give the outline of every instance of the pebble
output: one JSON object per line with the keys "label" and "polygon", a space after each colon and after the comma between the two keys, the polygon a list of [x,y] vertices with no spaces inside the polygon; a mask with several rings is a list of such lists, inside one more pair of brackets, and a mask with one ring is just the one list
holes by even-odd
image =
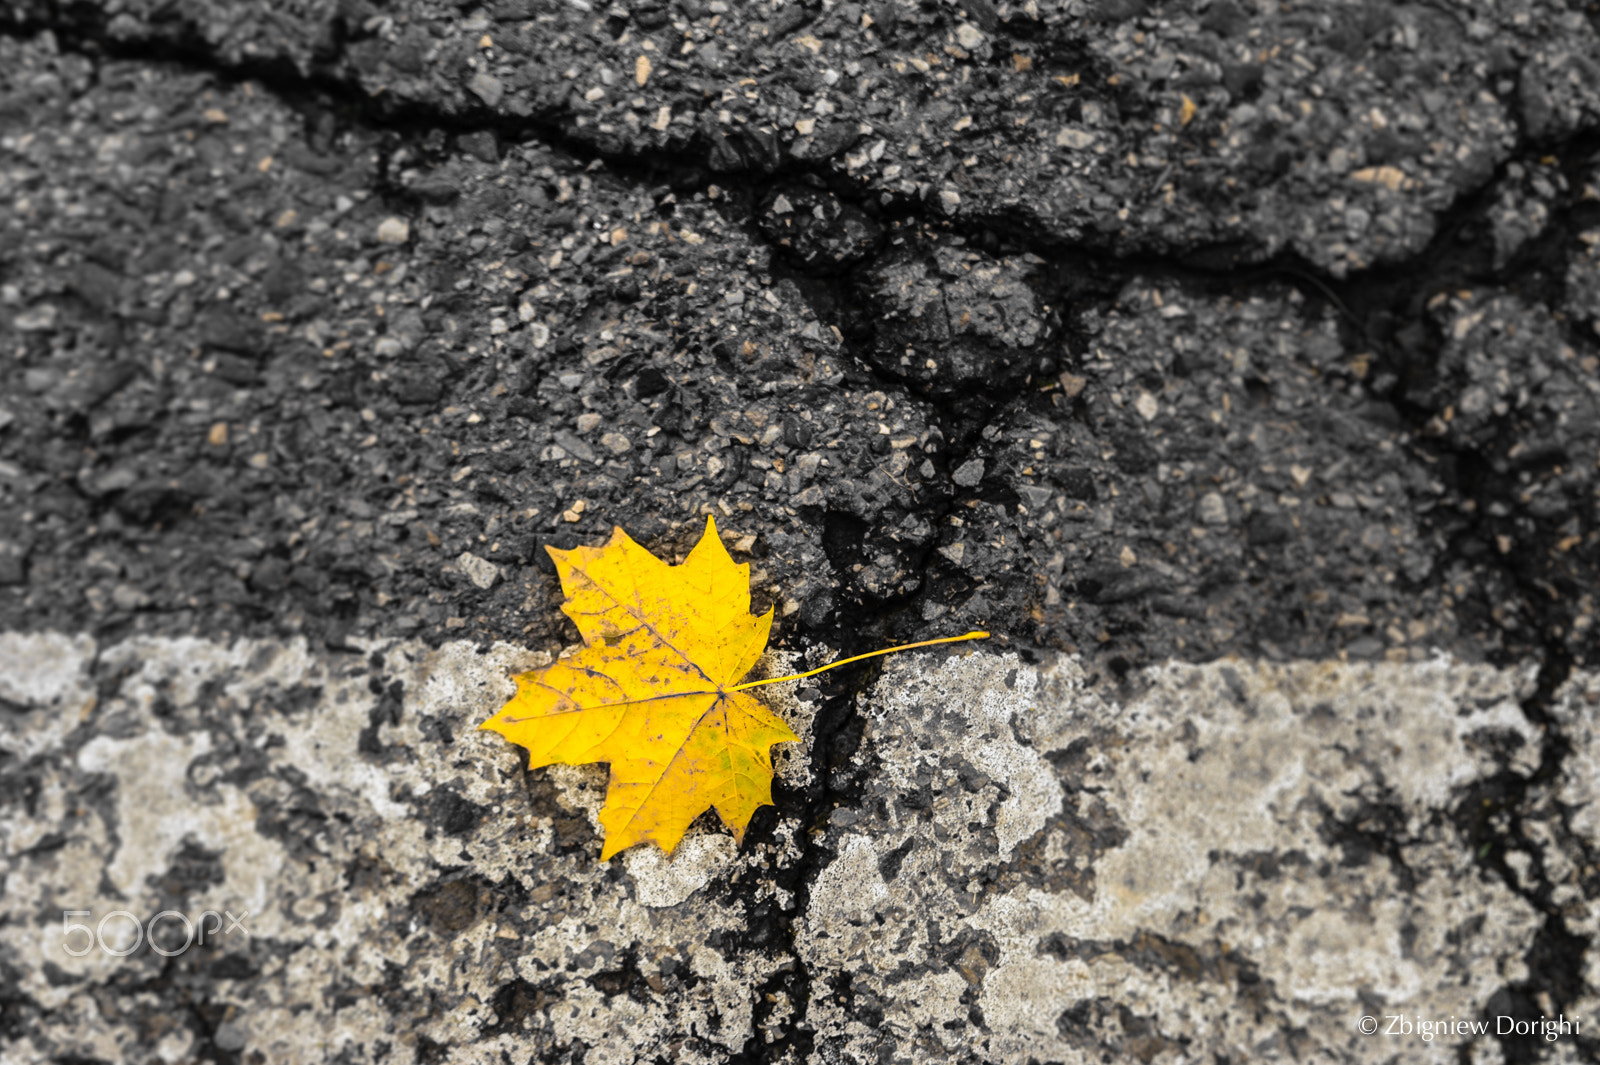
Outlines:
{"label": "pebble", "polygon": [[1227,525],[1229,520],[1226,504],[1221,495],[1216,492],[1207,492],[1198,501],[1196,507],[1196,516],[1204,525],[1219,526]]}
{"label": "pebble", "polygon": [[1016,489],[1030,511],[1042,511],[1050,502],[1053,496],[1053,492],[1050,488],[1039,486],[1022,486]]}
{"label": "pebble", "polygon": [[149,605],[151,601],[150,596],[136,587],[126,584],[119,584],[114,589],[111,596],[113,603],[119,610],[132,611],[140,609]]}
{"label": "pebble", "polygon": [[499,104],[504,94],[504,85],[498,78],[479,71],[468,83],[469,90],[479,97],[484,104],[492,108]]}
{"label": "pebble", "polygon": [[409,223],[403,218],[396,216],[391,216],[380,223],[377,230],[377,238],[381,243],[398,245],[406,243],[409,238]]}
{"label": "pebble", "polygon": [[462,552],[457,561],[458,567],[477,588],[484,590],[490,589],[500,577],[500,568],[495,564],[470,552]]}
{"label": "pebble", "polygon": [[20,332],[39,332],[48,331],[54,328],[57,314],[56,306],[46,303],[17,314],[13,320],[14,328]]}
{"label": "pebble", "polygon": [[970,459],[958,467],[952,475],[952,479],[956,485],[968,488],[975,487],[982,481],[985,470],[984,462],[980,459]]}
{"label": "pebble", "polygon": [[593,449],[584,441],[576,435],[566,430],[558,430],[552,434],[554,442],[569,454],[588,463],[596,463],[598,459]]}

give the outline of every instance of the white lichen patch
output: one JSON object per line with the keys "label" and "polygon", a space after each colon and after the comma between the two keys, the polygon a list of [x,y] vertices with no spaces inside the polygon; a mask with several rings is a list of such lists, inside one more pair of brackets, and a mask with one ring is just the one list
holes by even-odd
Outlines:
{"label": "white lichen patch", "polygon": [[[820,993],[811,1015],[823,1061],[870,1060],[890,1032],[898,1055],[919,1063],[975,1054],[987,1061],[1251,1059],[1293,1038],[1303,1060],[1389,1061],[1394,1049],[1357,1031],[1358,1016],[1376,1009],[1477,1017],[1495,991],[1518,978],[1541,916],[1493,875],[1484,875],[1450,818],[1465,789],[1505,766],[1525,774],[1537,763],[1539,736],[1515,701],[1529,676],[1440,660],[1411,666],[1261,665],[1231,662],[1158,667],[1142,678],[1144,694],[1125,706],[1097,697],[1071,659],[1040,676],[1010,659],[979,653],[938,667],[902,660],[888,666],[868,710],[873,729],[862,817],[828,834],[837,855],[816,881],[798,944],[813,973],[849,973],[852,999],[870,1001],[883,1020],[873,1027]],[[1407,1047],[1408,1060],[1453,1060],[1460,1038]],[[1025,793],[1030,835],[1008,834],[1004,810]],[[1051,799],[1035,797],[1047,774]]]}
{"label": "white lichen patch", "polygon": [[636,896],[641,905],[652,908],[674,907],[686,901],[720,872],[731,868],[737,860],[737,848],[730,835],[702,832],[684,839],[670,857],[656,847],[635,847],[621,855],[635,886]]}
{"label": "white lichen patch", "polygon": [[[783,959],[735,946],[746,912],[720,884],[745,880],[748,896],[793,909],[793,896],[773,880],[774,861],[798,861],[798,821],[781,822],[790,843],[739,851],[725,829],[699,828],[672,859],[641,848],[601,864],[595,817],[604,798],[604,767],[556,767],[527,773],[523,752],[476,728],[515,691],[511,676],[550,660],[511,645],[372,643],[355,653],[309,652],[304,643],[139,639],[102,649],[85,639],[5,635],[0,638],[4,698],[20,709],[0,714],[7,748],[33,758],[4,792],[0,953],[18,964],[19,991],[57,1019],[0,1049],[5,1061],[40,1061],[67,1054],[131,1062],[181,1060],[196,1053],[188,1028],[153,1034],[101,1009],[86,987],[128,987],[171,965],[206,982],[208,999],[223,1018],[211,1037],[220,1049],[275,1060],[490,1061],[564,1054],[582,1046],[589,1061],[634,1061],[641,1046],[674,1046],[678,1061],[722,1062],[754,1036],[754,994]],[[134,929],[165,909],[197,921],[206,909],[243,919],[238,927],[163,960],[144,941],[124,957]],[[808,712],[785,685],[769,697],[800,728]],[[63,912],[82,910],[91,932],[63,936]],[[793,761],[784,770],[803,784],[806,764]]]}
{"label": "white lichen patch", "polygon": [[[1600,790],[1600,672],[1576,669],[1554,699],[1552,714],[1570,745],[1557,780],[1538,794],[1540,816],[1525,818],[1528,834],[1544,844],[1538,852],[1552,887],[1552,901],[1561,908],[1570,932],[1600,943],[1600,911],[1585,894],[1585,886],[1600,880]],[[1568,1012],[1588,1018],[1600,1018],[1600,952],[1590,948],[1585,960],[1585,993]]]}
{"label": "white lichen patch", "polygon": [[[303,643],[139,639],[103,648],[84,638],[0,635],[0,738],[0,958],[30,1021],[0,1045],[6,1063],[81,1057],[142,1063],[229,1054],[244,1060],[449,1061],[722,1062],[814,1032],[812,1061],[1242,1060],[1459,1061],[1462,1036],[1396,1045],[1359,1033],[1362,1013],[1476,1017],[1520,978],[1543,915],[1526,900],[1546,892],[1574,935],[1600,936],[1587,896],[1599,847],[1600,679],[1575,673],[1549,710],[1565,746],[1558,772],[1534,776],[1545,737],[1518,707],[1532,675],[1440,660],[1410,665],[1168,665],[1147,671],[1126,702],[1090,685],[1072,658],[1039,671],[1013,655],[898,656],[857,704],[866,726],[850,767],[813,756],[820,691],[801,680],[760,691],[803,739],[776,752],[778,816],[743,847],[709,814],[670,857],[643,846],[599,863],[604,766],[526,768],[523,751],[476,727],[514,693],[513,675],[550,659],[506,644],[374,642],[351,652],[312,651]],[[1523,893],[1481,862],[1463,804],[1498,773],[1532,782],[1501,864]],[[197,918],[208,909],[243,921],[165,959],[130,937],[162,910]],[[820,766],[861,795],[808,809]],[[816,654],[768,657],[766,676],[820,665]],[[1593,960],[1579,1008],[1600,1012]],[[204,996],[207,1028],[191,1025],[187,994]],[[1466,1046],[1468,1060],[1497,1060],[1493,1039]]]}
{"label": "white lichen patch", "polygon": [[0,632],[0,700],[18,706],[35,710],[22,716],[0,711],[0,748],[25,761],[41,752],[59,746],[66,736],[86,719],[95,706],[96,694],[89,675],[96,653],[95,641],[85,636],[70,637],[56,633],[26,633]]}

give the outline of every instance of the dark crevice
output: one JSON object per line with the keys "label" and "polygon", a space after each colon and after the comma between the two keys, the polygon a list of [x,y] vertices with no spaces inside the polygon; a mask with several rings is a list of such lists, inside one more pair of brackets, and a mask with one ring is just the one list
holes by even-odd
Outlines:
{"label": "dark crevice", "polygon": [[[1531,1018],[1566,1013],[1585,992],[1585,957],[1591,945],[1590,937],[1573,932],[1556,901],[1540,842],[1530,837],[1526,819],[1559,786],[1563,766],[1571,750],[1570,740],[1561,732],[1550,708],[1559,689],[1568,679],[1574,662],[1564,646],[1548,647],[1533,690],[1520,704],[1528,719],[1542,731],[1538,766],[1528,775],[1506,767],[1466,791],[1453,813],[1456,827],[1485,875],[1494,877],[1543,916],[1525,958],[1529,975],[1502,987],[1490,998],[1486,1013]],[[1541,1035],[1496,1035],[1507,1063],[1526,1065],[1544,1060],[1548,1043]],[[1571,1038],[1584,1060],[1600,1060],[1600,1040],[1579,1034]],[[1557,845],[1576,842],[1563,809],[1554,826]],[[1518,855],[1526,869],[1520,873],[1509,858]]]}

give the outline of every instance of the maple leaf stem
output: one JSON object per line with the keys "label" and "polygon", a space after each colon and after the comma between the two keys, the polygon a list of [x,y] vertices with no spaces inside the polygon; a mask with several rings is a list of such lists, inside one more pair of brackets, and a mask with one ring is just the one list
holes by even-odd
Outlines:
{"label": "maple leaf stem", "polygon": [[976,630],[963,635],[924,641],[882,649],[834,662],[807,672],[748,682],[726,689],[728,691],[739,691],[754,687],[810,677],[843,665],[882,655],[904,650],[949,643],[986,638],[990,635],[987,631]]}

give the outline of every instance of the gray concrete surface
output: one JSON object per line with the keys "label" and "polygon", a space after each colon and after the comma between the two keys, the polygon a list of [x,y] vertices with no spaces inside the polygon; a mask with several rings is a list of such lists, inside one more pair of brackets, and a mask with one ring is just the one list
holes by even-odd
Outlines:
{"label": "gray concrete surface", "polygon": [[[704,1061],[945,1061],[1507,1061],[1493,1036],[1362,1034],[1360,1017],[1539,1019],[1506,991],[1524,979],[1544,918],[1529,898],[1537,867],[1585,934],[1594,924],[1579,885],[1594,872],[1596,733],[1579,726],[1563,773],[1540,786],[1511,883],[1482,871],[1456,821],[1461,800],[1505,773],[1533,773],[1540,739],[1518,707],[1532,675],[1436,658],[1416,665],[1220,662],[1153,666],[1124,698],[1096,688],[1071,656],[1037,667],[987,650],[897,658],[860,698],[867,737],[851,760],[863,779],[861,799],[808,828],[785,806],[812,770],[808,750],[782,751],[777,825],[769,842],[739,852],[726,832],[705,819],[670,859],[648,846],[597,862],[603,770],[562,767],[525,773],[513,748],[473,727],[514,691],[508,675],[544,659],[505,644],[387,642],[344,656],[289,643],[143,638],[102,646],[80,636],[0,636],[5,747],[27,758],[4,823],[4,957],[16,1007],[5,1060],[186,1061],[211,1053],[247,1061]],[[84,957],[85,932],[63,936],[61,910],[93,925],[106,913],[229,912],[244,926],[164,960],[145,946],[119,959],[130,924],[116,917]],[[1600,676],[1574,675],[1556,701],[1563,722],[1591,721]],[[812,738],[815,701],[793,683],[766,691],[802,735]],[[762,910],[792,916],[793,940],[751,944]],[[182,1017],[204,1014],[213,1051]],[[1570,1038],[1552,1060],[1580,1060]],[[1587,991],[1568,1016],[1600,1006]]]}

